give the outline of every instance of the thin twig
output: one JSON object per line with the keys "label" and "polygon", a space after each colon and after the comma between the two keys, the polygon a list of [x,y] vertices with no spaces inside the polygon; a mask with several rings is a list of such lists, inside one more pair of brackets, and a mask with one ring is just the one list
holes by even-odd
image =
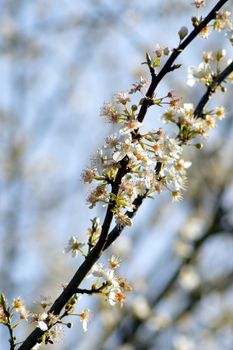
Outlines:
{"label": "thin twig", "polygon": [[7,327],[9,331],[10,337],[9,341],[10,345],[10,350],[15,350],[15,344],[16,346],[15,341],[15,339],[13,331],[11,324],[7,323],[9,324],[6,324]]}
{"label": "thin twig", "polygon": [[78,288],[76,292],[79,294],[89,294],[87,295],[98,294],[102,292],[102,290],[108,285],[105,283],[103,284],[98,288],[86,289],[84,289]]}

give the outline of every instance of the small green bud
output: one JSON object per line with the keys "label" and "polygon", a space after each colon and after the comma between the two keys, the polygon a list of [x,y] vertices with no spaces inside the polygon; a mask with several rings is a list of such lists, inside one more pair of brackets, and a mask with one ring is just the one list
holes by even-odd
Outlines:
{"label": "small green bud", "polygon": [[220,90],[221,88],[221,92],[225,93],[227,90],[227,89],[228,88],[221,86]]}
{"label": "small green bud", "polygon": [[195,17],[192,17],[191,21],[192,19],[192,22],[193,26],[196,27],[199,25],[199,21],[197,17],[193,16]]}
{"label": "small green bud", "polygon": [[226,50],[224,49],[217,51],[216,56],[217,61],[220,61],[222,59],[226,56]]}
{"label": "small green bud", "polygon": [[203,148],[203,144],[202,143],[198,143],[194,145],[196,146],[195,147],[200,150]]}
{"label": "small green bud", "polygon": [[153,68],[159,67],[161,62],[159,57],[156,57],[154,60],[153,64]]}
{"label": "small green bud", "polygon": [[41,342],[42,344],[46,344],[46,334],[43,334],[41,338]]}
{"label": "small green bud", "polygon": [[133,112],[137,110],[138,108],[138,106],[134,104],[135,105],[132,105],[131,109]]}

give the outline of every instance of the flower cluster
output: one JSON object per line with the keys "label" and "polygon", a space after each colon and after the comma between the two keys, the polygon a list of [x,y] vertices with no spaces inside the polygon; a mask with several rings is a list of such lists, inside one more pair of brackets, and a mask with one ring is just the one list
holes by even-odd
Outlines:
{"label": "flower cluster", "polygon": [[[17,325],[20,319],[21,320],[28,320],[29,313],[26,309],[25,305],[20,297],[15,298],[12,303],[12,307],[9,305],[3,293],[0,296],[0,323],[10,326],[13,318],[18,316],[18,318]],[[17,314],[14,313],[16,312]]]}
{"label": "flower cluster", "polygon": [[[178,64],[168,66],[170,61],[174,62],[172,55],[182,51],[182,42],[188,35],[188,27],[182,26],[178,32],[180,42],[177,48],[173,50],[157,45],[153,58],[147,53],[145,62],[148,66],[152,77],[152,84],[145,95],[146,80],[142,77],[126,92],[122,92],[115,94],[113,102],[105,102],[100,114],[110,123],[114,124],[116,132],[106,138],[105,143],[102,148],[98,149],[91,166],[83,171],[82,177],[84,182],[92,185],[93,187],[87,199],[90,209],[98,203],[108,207],[107,213],[113,213],[116,223],[125,226],[132,226],[131,214],[136,208],[138,198],[146,198],[166,190],[170,192],[173,200],[179,200],[186,186],[187,178],[186,173],[192,162],[184,159],[184,145],[193,146],[199,149],[203,146],[198,139],[207,137],[209,130],[216,126],[216,120],[225,118],[225,112],[223,107],[217,107],[211,110],[203,109],[199,116],[191,103],[181,103],[181,99],[175,95],[174,91],[169,91],[164,97],[158,97],[154,94],[155,88],[159,82],[156,70],[161,64],[161,60],[166,56],[171,56],[165,66],[165,74],[182,66]],[[103,225],[103,231],[99,218],[95,217],[91,222],[91,226],[87,231],[87,243],[80,241],[78,237],[72,236],[64,249],[64,253],[70,253],[74,258],[81,254],[87,263],[83,275],[94,280],[90,289],[80,289],[76,286],[70,299],[64,302],[64,313],[60,315],[55,315],[49,310],[50,302],[49,298],[43,298],[39,304],[42,312],[31,313],[27,310],[20,296],[14,299],[12,305],[9,305],[4,295],[0,294],[0,323],[8,327],[11,332],[11,348],[15,348],[15,338],[13,332],[21,320],[31,321],[42,331],[43,335],[32,349],[37,350],[41,344],[51,344],[61,336],[63,325],[71,329],[72,324],[63,322],[63,318],[67,316],[77,316],[86,332],[91,315],[90,309],[84,308],[80,313],[75,311],[82,294],[90,295],[95,294],[101,295],[110,305],[118,304],[122,306],[126,299],[126,293],[132,290],[128,282],[115,272],[120,266],[120,257],[112,256],[108,261],[108,268],[96,261],[106,247],[112,216],[110,216],[109,225]],[[198,67],[190,67],[188,71],[188,85],[192,87],[197,83],[202,83],[212,94],[215,90],[211,84],[216,82],[215,78],[219,76],[222,70],[222,64],[226,55],[225,49],[215,52],[203,52],[203,60]],[[167,106],[161,117],[163,122],[175,124],[178,131],[171,136],[162,128],[147,131],[142,122],[148,109],[154,105],[162,107]],[[233,44],[233,26],[230,12],[220,10],[216,15],[213,25],[208,24],[200,33],[203,38],[207,38],[211,30],[224,31],[231,44]],[[179,276],[179,280],[182,287],[192,291],[199,287],[200,280],[199,275],[191,265],[185,265]],[[149,315],[150,311],[146,304],[141,301],[134,310],[135,314],[142,319]],[[184,239],[176,249],[180,256],[186,257],[192,248]],[[195,29],[204,18],[198,14],[191,19]],[[193,4],[197,10],[205,6],[205,0],[195,0]],[[132,101],[135,93],[140,93],[140,99],[137,104]],[[233,82],[233,72],[223,82],[229,81]],[[222,82],[219,86],[222,92],[227,91]],[[92,252],[96,253],[93,260],[89,260]]]}
{"label": "flower cluster", "polygon": [[[114,212],[117,222],[130,225],[131,223],[122,212],[122,210],[133,211],[134,207],[133,201],[139,196],[156,192],[161,192],[162,187],[167,187],[174,191],[179,191],[184,187],[179,180],[179,186],[175,179],[177,172],[173,166],[175,173],[171,172],[171,165],[175,165],[181,159],[182,149],[177,139],[171,138],[161,129],[156,132],[149,132],[145,134],[140,134],[138,130],[139,122],[135,120],[135,125],[133,129],[131,123],[125,123],[122,129],[120,129],[119,134],[115,134],[109,137],[106,141],[106,145],[97,153],[96,162],[101,163],[101,166],[92,170],[97,174],[95,179],[102,182],[91,192],[88,198],[91,208],[99,201],[104,205],[114,201]],[[115,179],[118,170],[125,159],[127,159],[128,165],[128,170],[121,182],[118,193],[114,196],[109,190],[109,186]],[[163,163],[163,170],[157,175],[156,168],[161,163]],[[185,172],[182,168],[182,177],[185,178]]]}
{"label": "flower cluster", "polygon": [[[124,225],[132,225],[131,218],[125,213],[135,210],[135,198],[148,196],[156,192],[160,193],[167,188],[172,194],[173,199],[179,199],[186,182],[186,169],[192,164],[183,160],[182,156],[184,144],[188,144],[193,139],[197,137],[206,137],[209,129],[215,127],[216,119],[222,119],[225,115],[223,106],[211,111],[204,111],[202,118],[197,119],[194,115],[194,109],[192,105],[187,103],[180,105],[180,99],[176,97],[172,90],[166,96],[159,98],[152,97],[149,102],[150,105],[158,105],[169,104],[169,108],[164,112],[162,117],[164,122],[172,122],[178,126],[179,130],[177,137],[169,137],[162,129],[145,133],[141,133],[142,121],[138,119],[140,107],[147,97],[143,97],[138,104],[131,104],[130,95],[139,91],[141,93],[146,82],[142,77],[140,82],[134,84],[129,91],[116,94],[114,103],[105,103],[101,113],[109,122],[120,125],[119,131],[107,138],[104,147],[98,150],[93,162],[93,167],[86,169],[83,173],[84,182],[89,183],[98,182],[97,186],[92,190],[87,200],[91,209],[99,202],[104,206],[110,204],[117,223]],[[224,49],[215,53],[203,52],[203,61],[197,68],[190,67],[188,73],[188,85],[193,87],[196,82],[202,83],[208,88],[215,78],[221,71],[222,62],[226,54]],[[226,29],[228,36],[232,28],[229,11],[219,11],[214,22],[213,28],[220,31]],[[167,48],[158,47],[155,51],[155,58],[152,59],[147,52],[146,57],[146,63],[151,70],[159,67],[161,57],[170,55],[171,51]],[[112,185],[116,179],[118,172],[124,165],[126,170],[122,177],[117,193],[112,193]],[[178,33],[181,41],[187,36],[188,32],[187,27],[182,27]],[[205,1],[195,1],[194,5],[198,9],[205,5]],[[195,18],[194,25],[198,25],[202,18]],[[199,143],[195,143],[197,149],[203,146]],[[220,90],[225,91],[225,87],[220,84]],[[232,82],[232,74],[228,79]]]}
{"label": "flower cluster", "polygon": [[[120,266],[121,259],[116,256],[112,256],[108,261],[109,267],[105,268],[103,264],[99,263],[94,264],[90,272],[87,276],[87,278],[94,278],[94,282],[92,284],[90,289],[77,289],[77,293],[73,295],[67,303],[65,307],[65,311],[64,316],[74,316],[79,317],[81,323],[85,332],[87,331],[88,323],[91,318],[91,311],[87,308],[83,309],[79,314],[75,310],[78,303],[82,296],[81,294],[90,294],[88,295],[97,294],[103,296],[105,300],[109,302],[110,305],[118,304],[123,305],[126,298],[125,292],[130,292],[132,289],[128,282],[117,274],[115,272]],[[51,314],[47,315],[44,311],[44,313],[38,316],[38,321],[37,326],[43,330],[48,329],[48,321],[51,317]],[[88,229],[89,239],[89,243],[88,243],[90,250],[92,247],[92,243],[90,246],[91,239],[98,229],[99,225],[99,218],[92,219],[92,228]],[[70,328],[71,324],[69,323],[65,325]],[[58,320],[55,324],[60,322]]]}
{"label": "flower cluster", "polygon": [[[222,120],[225,116],[225,112],[224,107],[217,107],[212,110],[203,110],[203,118],[198,118],[194,117],[194,109],[193,104],[189,103],[184,103],[183,105],[175,110],[172,108],[166,110],[162,116],[163,121],[166,123],[172,123],[176,124],[179,129],[178,138],[182,143],[186,144],[193,139],[197,137],[207,137],[209,129],[216,127],[216,119]],[[200,144],[195,144],[196,148],[201,148]]]}
{"label": "flower cluster", "polygon": [[[158,99],[152,98],[150,103],[158,105],[168,104],[169,108],[162,115],[163,122],[176,124],[179,129],[178,135],[174,137],[169,137],[163,129],[141,133],[142,124],[138,119],[138,110],[141,103],[130,105],[129,93],[121,93],[117,95],[116,101],[119,105],[118,110],[109,103],[108,108],[104,108],[105,117],[120,125],[119,132],[107,137],[104,147],[98,150],[93,163],[93,168],[86,169],[83,174],[83,181],[91,184],[95,179],[98,183],[87,198],[91,208],[100,202],[104,206],[111,203],[116,222],[125,225],[132,225],[131,219],[125,212],[132,212],[135,207],[134,201],[139,196],[149,196],[154,193],[160,193],[165,189],[170,191],[174,200],[180,199],[186,183],[186,169],[190,167],[192,163],[183,159],[183,144],[189,144],[195,137],[206,137],[209,129],[215,127],[217,119],[223,119],[225,114],[222,106],[210,111],[204,111],[204,118],[195,118],[193,105],[188,103],[181,104],[180,99],[170,90],[167,95]],[[197,70],[190,68],[189,73],[188,84],[192,85],[197,81],[203,82],[208,87],[217,73],[212,71],[211,63],[214,59],[212,51],[203,54],[204,63]],[[111,193],[111,186],[124,162],[128,164],[117,193]],[[224,56],[224,51],[215,53],[215,60],[219,63]],[[197,149],[203,146],[199,143],[195,143]],[[112,110],[117,117],[112,119]]]}
{"label": "flower cluster", "polygon": [[88,277],[94,277],[95,281],[92,287],[93,292],[98,291],[104,298],[104,299],[108,301],[110,305],[114,305],[118,303],[122,306],[126,298],[125,292],[130,292],[132,289],[128,282],[117,274],[116,275],[115,271],[120,265],[120,258],[113,256],[109,260],[109,267],[104,267],[104,265],[100,263],[96,263],[92,268]]}
{"label": "flower cluster", "polygon": [[[60,338],[62,328],[61,323],[59,317],[53,314],[46,311],[50,304],[49,298],[43,297],[39,304],[42,309],[42,313],[33,313],[26,309],[25,305],[20,297],[15,298],[12,303],[11,307],[8,302],[3,294],[0,295],[0,322],[13,330],[18,326],[20,321],[23,320],[33,323],[40,329],[45,332],[42,340],[33,347],[34,350],[39,348],[43,344],[52,343]],[[14,338],[10,340],[13,342]]]}
{"label": "flower cluster", "polygon": [[[216,30],[220,32],[225,30],[227,34],[232,31],[233,27],[233,23],[231,17],[231,12],[227,10],[221,10],[216,13],[216,17],[214,21],[213,25],[208,24],[206,27],[204,27],[200,33],[200,36],[205,39],[208,38],[212,30]],[[192,19],[192,23],[194,27],[196,27],[201,23],[203,19],[202,16],[193,16]],[[198,9],[205,6],[205,1],[199,0],[198,0],[194,2],[195,7]]]}
{"label": "flower cluster", "polygon": [[220,31],[224,30],[231,31],[233,30],[233,23],[231,17],[231,12],[227,10],[221,10],[219,11],[218,11],[215,22],[214,23],[214,29]]}
{"label": "flower cluster", "polygon": [[[192,66],[188,68],[188,79],[187,84],[191,87],[192,87],[197,83],[201,83],[205,85],[207,87],[212,83],[214,78],[220,73],[221,69],[221,65],[226,55],[226,50],[223,49],[216,52],[215,53],[211,51],[205,52],[203,54],[203,61],[199,64],[197,68]],[[232,77],[230,75],[227,80],[232,81]],[[222,86],[219,87],[222,88]]]}

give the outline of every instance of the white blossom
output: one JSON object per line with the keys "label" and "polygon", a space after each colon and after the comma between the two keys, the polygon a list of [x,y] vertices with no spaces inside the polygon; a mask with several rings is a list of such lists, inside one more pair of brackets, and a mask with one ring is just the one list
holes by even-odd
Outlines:
{"label": "white blossom", "polygon": [[130,102],[130,99],[127,92],[121,92],[116,94],[116,99],[117,103],[124,105],[126,105],[127,102]]}
{"label": "white blossom", "polygon": [[48,315],[46,312],[41,313],[43,314],[30,314],[30,317],[33,322],[36,322],[36,327],[40,328],[43,332],[44,331],[48,330],[48,326],[46,322],[44,321],[47,319]]}
{"label": "white blossom", "polygon": [[204,82],[204,83],[209,81],[212,79],[209,65],[203,62],[201,62],[198,66],[198,68],[192,66],[188,68],[188,76],[187,85],[191,87],[193,87],[196,83],[197,82]]}
{"label": "white blossom", "polygon": [[132,83],[132,88],[130,89],[129,94],[132,94],[138,91],[142,91],[141,90],[146,84],[146,80],[142,77],[140,77],[140,81],[133,84]]}
{"label": "white blossom", "polygon": [[133,146],[131,137],[128,137],[124,139],[123,142],[119,142],[117,146],[117,150],[115,151],[113,155],[113,159],[115,162],[119,162],[120,161],[126,156],[128,156],[130,159],[133,155],[133,151],[134,145]]}
{"label": "white blossom", "polygon": [[67,246],[65,247],[63,252],[66,253],[72,252],[72,257],[76,257],[80,251],[81,252],[82,252],[81,248],[86,245],[85,244],[85,243],[78,240],[78,238],[74,236],[72,236],[69,240]]}
{"label": "white blossom", "polygon": [[142,125],[142,123],[136,120],[130,120],[124,123],[124,129],[123,127],[120,131],[121,134],[128,134],[136,129],[140,128]]}

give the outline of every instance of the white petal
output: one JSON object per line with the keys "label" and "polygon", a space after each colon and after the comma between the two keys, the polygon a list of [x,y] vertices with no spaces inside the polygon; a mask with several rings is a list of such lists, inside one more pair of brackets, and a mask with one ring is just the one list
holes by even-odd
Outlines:
{"label": "white petal", "polygon": [[48,328],[47,324],[43,321],[38,321],[38,327],[43,331],[49,330],[48,329]]}
{"label": "white petal", "polygon": [[123,159],[126,154],[122,152],[118,151],[116,151],[113,155],[113,160],[117,162],[118,162]]}
{"label": "white petal", "polygon": [[33,350],[38,350],[40,348],[41,344],[42,343],[36,343],[35,347],[34,345],[32,349]]}
{"label": "white petal", "polygon": [[83,329],[85,333],[87,330],[87,324],[88,324],[87,320],[85,320],[81,323],[83,323]]}

